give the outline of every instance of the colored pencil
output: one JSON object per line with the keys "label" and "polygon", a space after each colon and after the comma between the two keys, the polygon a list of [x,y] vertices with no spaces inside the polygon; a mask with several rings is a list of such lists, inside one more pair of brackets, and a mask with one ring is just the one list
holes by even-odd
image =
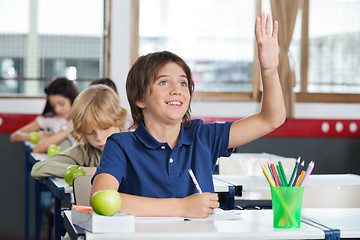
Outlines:
{"label": "colored pencil", "polygon": [[286,187],[286,185],[284,185],[284,181],[283,176],[281,172],[280,166],[278,165],[276,165],[276,168],[279,175],[280,182],[280,186]]}
{"label": "colored pencil", "polygon": [[300,185],[300,187],[303,187],[306,183],[308,178],[312,171],[314,167],[314,163],[312,160],[309,164],[309,166],[302,181]]}
{"label": "colored pencil", "polygon": [[292,186],[292,183],[296,174],[298,167],[300,163],[300,156],[296,161],[291,177],[289,181],[289,182],[288,186]]}
{"label": "colored pencil", "polygon": [[271,162],[270,165],[272,170],[273,176],[275,183],[275,184],[278,188],[280,185],[279,180],[277,176],[276,170],[274,165],[275,164]]}
{"label": "colored pencil", "polygon": [[286,176],[281,162],[280,160],[278,163],[279,164],[280,172],[279,174],[283,175],[282,176],[283,182],[283,186],[288,187]]}
{"label": "colored pencil", "polygon": [[271,167],[269,163],[267,163],[268,167],[270,173],[274,180],[274,177]]}
{"label": "colored pencil", "polygon": [[295,187],[299,187],[301,182],[302,182],[302,180],[305,174],[305,170],[302,170],[299,178],[295,186]]}
{"label": "colored pencil", "polygon": [[[308,165],[305,171],[305,173],[304,178],[309,168],[311,163],[313,162],[311,161]],[[302,178],[302,180],[303,180],[303,179]],[[301,182],[300,183],[301,185]]]}
{"label": "colored pencil", "polygon": [[274,187],[275,185],[270,176],[268,172],[267,171],[266,167],[262,165],[261,165],[263,172],[266,178],[271,186]]}
{"label": "colored pencil", "polygon": [[202,191],[193,172],[190,168],[189,170],[188,170],[192,180],[193,180],[193,181],[195,185],[195,186],[200,194],[202,194]]}
{"label": "colored pencil", "polygon": [[304,161],[303,160],[299,167],[297,171],[297,174],[292,185],[294,187],[296,184],[301,173],[302,169],[304,165]]}

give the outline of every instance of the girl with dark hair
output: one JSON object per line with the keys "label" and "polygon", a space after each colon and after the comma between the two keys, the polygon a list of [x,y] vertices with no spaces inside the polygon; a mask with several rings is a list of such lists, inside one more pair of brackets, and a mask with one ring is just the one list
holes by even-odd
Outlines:
{"label": "girl with dark hair", "polygon": [[35,131],[39,132],[41,142],[34,147],[33,152],[46,152],[48,147],[52,144],[61,144],[62,148],[70,147],[74,142],[72,138],[69,138],[69,134],[72,128],[71,115],[71,106],[79,92],[75,84],[66,78],[62,77],[55,79],[45,87],[45,91],[47,98],[44,109],[41,115],[31,122],[12,133],[10,137],[11,142],[28,141],[30,133]]}

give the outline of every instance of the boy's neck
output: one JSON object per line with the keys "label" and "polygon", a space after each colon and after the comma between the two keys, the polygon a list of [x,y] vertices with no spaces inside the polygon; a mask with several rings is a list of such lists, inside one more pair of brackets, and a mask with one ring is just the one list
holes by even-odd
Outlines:
{"label": "boy's neck", "polygon": [[166,142],[172,149],[176,145],[179,137],[181,127],[181,123],[177,124],[171,124],[173,125],[154,123],[147,123],[145,120],[145,126],[147,130],[156,140],[160,142],[165,143]]}

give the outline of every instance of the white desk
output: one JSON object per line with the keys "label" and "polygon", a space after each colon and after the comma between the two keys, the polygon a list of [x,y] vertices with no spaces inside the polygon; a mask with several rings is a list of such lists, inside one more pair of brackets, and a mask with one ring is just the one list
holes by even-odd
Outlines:
{"label": "white desk", "polygon": [[165,221],[149,222],[142,222],[136,221],[135,226],[135,232],[127,233],[119,233],[113,234],[109,233],[103,234],[94,234],[83,230],[75,226],[71,222],[71,211],[65,211],[64,223],[65,227],[68,232],[71,239],[78,239],[78,237],[85,239],[174,239],[205,239],[209,240],[234,239],[324,239],[325,235],[324,231],[318,228],[312,226],[305,223],[301,223],[301,227],[297,229],[277,229],[273,228],[273,215],[272,210],[245,210],[241,212],[241,218],[237,220],[194,221],[183,221],[169,222]]}
{"label": "white desk", "polygon": [[[71,194],[73,191],[73,187],[67,184],[64,179],[60,178],[48,178],[46,184],[53,194],[55,198],[54,207],[55,207],[54,212],[54,221],[55,235],[55,239],[61,239],[61,231],[63,224],[63,220],[61,214],[61,202],[64,198],[66,194]],[[227,208],[231,207],[234,208],[234,198],[235,188],[230,184],[219,181],[214,179],[214,184],[215,192],[221,193],[225,194],[226,198],[224,200]]]}
{"label": "white desk", "polygon": [[360,238],[360,208],[330,208],[314,209],[306,208],[302,210],[302,216],[304,220],[311,220],[328,227],[332,229],[336,229],[340,230],[340,238]]}
{"label": "white desk", "polygon": [[[66,194],[70,194],[73,192],[73,188],[67,184],[63,178],[53,178],[51,177],[46,180],[46,186],[50,189],[53,194],[54,198],[54,218],[55,240],[61,240],[61,233],[63,224],[63,220],[61,214],[61,203],[62,199],[64,199]],[[220,180],[214,179],[214,188],[215,192],[219,193],[220,198],[223,198],[221,202],[222,207],[230,209],[233,209],[235,204],[234,195],[235,197],[235,187],[231,184]],[[47,154],[42,154],[30,153],[30,161],[33,165],[36,161],[40,161],[46,159]],[[39,211],[40,191],[38,186],[35,190],[36,194],[35,207],[36,211]],[[40,224],[40,216],[36,214],[36,227],[38,233]],[[39,185],[39,181],[35,180],[37,186]]]}

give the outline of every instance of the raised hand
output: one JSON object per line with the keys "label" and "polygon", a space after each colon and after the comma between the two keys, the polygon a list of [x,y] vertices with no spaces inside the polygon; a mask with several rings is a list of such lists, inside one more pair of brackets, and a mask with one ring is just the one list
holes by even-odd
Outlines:
{"label": "raised hand", "polygon": [[278,43],[277,39],[278,29],[278,22],[274,20],[273,28],[271,32],[271,19],[270,14],[267,14],[265,18],[265,12],[262,12],[260,17],[256,17],[255,30],[255,35],[257,43],[258,49],[258,56],[262,73],[262,74],[266,74],[269,72],[275,71],[277,67],[279,62],[278,57]]}

